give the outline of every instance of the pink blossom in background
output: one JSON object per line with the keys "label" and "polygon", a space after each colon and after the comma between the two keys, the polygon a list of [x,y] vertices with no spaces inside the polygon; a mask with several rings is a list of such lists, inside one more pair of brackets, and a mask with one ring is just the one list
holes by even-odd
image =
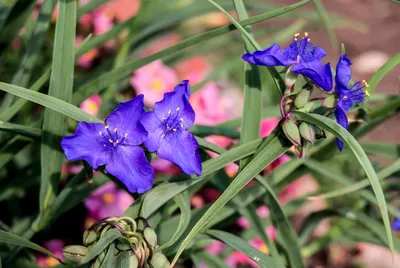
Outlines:
{"label": "pink blossom in background", "polygon": [[202,196],[198,194],[195,194],[190,197],[190,202],[191,206],[193,206],[195,208],[200,208],[204,206],[205,204],[205,202]]}
{"label": "pink blossom in background", "polygon": [[140,53],[140,57],[144,57],[155,53],[166,48],[171,46],[175,44],[181,40],[181,37],[176,33],[168,33],[155,41],[146,47],[146,49]]}
{"label": "pink blossom in background", "polygon": [[99,8],[92,13],[92,22],[94,26],[93,33],[96,35],[100,35],[110,30],[113,26],[112,14],[107,9],[103,8]]}
{"label": "pink blossom in background", "polygon": [[140,0],[113,0],[108,2],[105,6],[113,15],[116,19],[117,21],[121,22],[126,20],[137,14],[139,10],[140,6]]}
{"label": "pink blossom in background", "polygon": [[89,212],[89,218],[94,218],[92,219],[99,220],[108,217],[115,216],[120,217],[124,212],[134,201],[130,194],[125,191],[126,190],[118,189],[114,182],[109,182],[99,187],[97,190],[96,190],[86,199],[84,203]]}
{"label": "pink blossom in background", "polygon": [[102,103],[102,99],[99,94],[95,94],[90,97],[82,102],[80,105],[80,109],[93,116],[97,116],[97,115]]}
{"label": "pink blossom in background", "polygon": [[182,61],[178,63],[175,67],[176,70],[180,79],[183,80],[189,80],[191,84],[191,85],[195,85],[200,82],[202,82],[211,71],[212,69],[210,64],[206,58],[202,56],[195,56],[188,59]]}
{"label": "pink blossom in background", "polygon": [[[259,207],[258,207],[256,211],[257,215],[262,219],[264,219],[268,217],[270,213],[269,209],[267,206],[263,205]],[[246,218],[242,216],[237,220],[237,223],[240,227],[244,229],[248,229],[250,228],[250,224]]]}
{"label": "pink blossom in background", "polygon": [[181,173],[181,169],[177,166],[171,162],[167,160],[159,158],[158,158],[151,160],[151,164],[156,174],[162,174],[170,176],[174,176],[180,173]]}
{"label": "pink blossom in background", "polygon": [[[225,262],[228,266],[232,268],[236,268],[240,266],[241,265],[246,265],[257,268],[261,266],[249,258],[244,254],[243,253],[238,251],[234,251],[231,255],[229,255]],[[269,254],[269,250],[261,238],[257,237],[255,237],[248,242],[249,244],[260,251],[265,254]]]}
{"label": "pink blossom in background", "polygon": [[146,65],[135,71],[133,76],[131,79],[131,84],[135,89],[137,94],[145,94],[144,102],[147,107],[153,107],[155,102],[160,101],[163,97],[165,93],[173,90],[178,80],[175,70],[165,65],[159,60],[158,60]]}
{"label": "pink blossom in background", "polygon": [[[87,69],[91,68],[94,60],[96,59],[99,54],[99,52],[97,48],[95,49],[93,49],[79,57],[77,64],[80,68]],[[82,43],[84,39],[82,36],[78,35],[75,40],[75,46],[77,47]]]}
{"label": "pink blossom in background", "polygon": [[[65,244],[62,240],[58,239],[54,239],[46,242],[43,246],[45,248],[50,251],[59,258],[59,259],[64,260],[64,256],[63,255],[62,250]],[[38,266],[43,267],[51,267],[56,266],[61,263],[59,263],[59,261],[49,256],[41,254],[37,254],[39,255],[36,255],[36,259]]]}
{"label": "pink blossom in background", "polygon": [[206,251],[213,255],[218,255],[225,249],[226,245],[222,242],[217,240],[213,240],[213,242],[207,246],[205,247],[205,251]]}

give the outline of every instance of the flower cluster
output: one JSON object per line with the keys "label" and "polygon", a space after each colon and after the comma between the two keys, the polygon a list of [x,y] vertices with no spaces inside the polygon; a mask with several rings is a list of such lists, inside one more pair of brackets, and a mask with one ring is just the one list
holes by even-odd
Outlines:
{"label": "flower cluster", "polygon": [[[316,101],[321,101],[324,106],[331,109],[335,115],[337,122],[347,130],[348,128],[348,121],[346,113],[356,104],[361,104],[365,101],[365,97],[370,95],[365,89],[368,85],[365,80],[351,83],[351,62],[345,53],[341,55],[336,67],[335,86],[332,92],[333,82],[333,78],[330,63],[323,64],[321,59],[327,55],[324,49],[318,46],[312,44],[307,32],[306,31],[301,39],[299,33],[295,34],[292,42],[288,47],[281,49],[279,45],[275,44],[264,50],[244,54],[243,59],[249,63],[264,66],[282,66],[286,67],[286,94],[282,97],[281,102],[282,127],[285,134],[292,143],[300,150],[299,155],[303,155],[303,149],[306,142],[312,143],[315,138],[324,137],[323,131],[315,126],[302,122],[297,121],[291,117],[292,112],[297,109],[308,112],[313,108]],[[321,97],[309,99],[315,84],[315,86],[322,89],[323,93],[329,95],[328,97]],[[303,75],[307,83],[299,90],[295,90],[295,85],[298,75]],[[343,149],[343,141],[337,138],[338,147],[340,151]]]}
{"label": "flower cluster", "polygon": [[187,174],[196,174],[200,177],[202,169],[199,151],[199,145],[195,138],[187,129],[194,123],[195,114],[189,102],[190,90],[189,81],[185,80],[176,86],[174,91],[166,93],[161,101],[157,102],[153,111],[145,112],[144,107],[144,96],[140,95],[129,101],[120,104],[105,120],[104,124],[96,123],[80,122],[74,135],[65,137],[61,140],[61,145],[68,160],[74,161],[83,159],[96,169],[104,165],[105,171],[117,178],[125,185],[130,192],[144,193],[151,188],[154,178],[154,170],[147,159],[142,145],[145,145],[150,152],[157,152],[158,156],[176,164]]}

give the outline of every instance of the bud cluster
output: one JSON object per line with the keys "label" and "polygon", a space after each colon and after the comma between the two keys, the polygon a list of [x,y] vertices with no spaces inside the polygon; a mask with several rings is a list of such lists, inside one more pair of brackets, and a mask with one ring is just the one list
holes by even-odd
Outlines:
{"label": "bud cluster", "polygon": [[313,89],[313,85],[310,83],[306,83],[301,89],[294,90],[294,87],[297,77],[293,77],[288,81],[288,77],[292,76],[287,75],[286,81],[288,88],[285,95],[282,96],[280,104],[280,109],[282,117],[281,124],[284,135],[289,139],[296,148],[296,152],[300,158],[305,156],[305,150],[309,144],[314,143],[315,139],[324,138],[325,134],[323,130],[312,124],[294,119],[291,115],[295,111],[311,112],[317,104],[315,102],[326,98],[316,98],[310,99]]}
{"label": "bud cluster", "polygon": [[[79,245],[68,246],[63,249],[63,253],[66,259],[80,265],[91,262],[91,268],[108,267],[104,266],[105,262],[109,263],[110,267],[115,267],[115,265],[122,257],[129,256],[129,267],[134,268],[169,268],[170,264],[167,258],[161,252],[154,252],[157,247],[157,235],[144,218],[140,217],[133,219],[129,217],[110,217],[97,222],[85,231],[83,237],[83,246]],[[114,239],[109,235],[111,231],[118,234]],[[112,249],[113,253],[108,253]],[[106,256],[109,256],[106,260]]]}

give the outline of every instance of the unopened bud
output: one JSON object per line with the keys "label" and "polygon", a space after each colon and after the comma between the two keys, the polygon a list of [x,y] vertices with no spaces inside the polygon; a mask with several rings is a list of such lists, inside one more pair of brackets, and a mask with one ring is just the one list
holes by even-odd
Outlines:
{"label": "unopened bud", "polygon": [[168,268],[170,267],[170,263],[166,257],[166,256],[161,253],[155,253],[152,257],[151,261],[150,262],[151,266],[155,268]]}
{"label": "unopened bud", "polygon": [[296,146],[300,146],[301,144],[301,139],[299,130],[296,124],[292,120],[288,119],[287,121],[286,119],[282,126],[283,131],[287,138]]}
{"label": "unopened bud", "polygon": [[73,245],[63,248],[63,254],[67,260],[69,260],[73,262],[78,263],[86,256],[87,256],[88,252],[89,252],[87,248],[83,246],[77,245]]}
{"label": "unopened bud", "polygon": [[101,266],[101,262],[98,257],[97,259],[96,257],[96,259],[92,265],[91,264],[90,268],[100,268]]}
{"label": "unopened bud", "polygon": [[96,231],[87,229],[89,230],[87,230],[85,231],[83,237],[83,244],[86,246],[88,246],[92,244],[97,241],[99,237],[98,233],[96,233]]}
{"label": "unopened bud", "polygon": [[326,107],[327,108],[334,108],[336,104],[337,100],[337,97],[335,95],[331,95],[324,99],[323,103],[322,101],[322,106]]}
{"label": "unopened bud", "polygon": [[128,241],[124,241],[120,240],[122,241],[118,241],[116,247],[118,250],[123,251],[130,251],[131,249],[131,247]]}
{"label": "unopened bud", "polygon": [[157,235],[153,229],[149,227],[146,227],[144,230],[144,237],[149,244],[153,249],[156,247],[157,243]]}
{"label": "unopened bud", "polygon": [[137,268],[139,266],[139,262],[137,257],[136,255],[132,253],[131,257],[130,258],[130,264],[129,268]]}
{"label": "unopened bud", "polygon": [[315,139],[315,135],[313,126],[312,126],[305,122],[302,122],[299,127],[299,131],[302,138],[311,143],[313,143]]}
{"label": "unopened bud", "polygon": [[311,92],[311,91],[306,89],[304,90],[303,90],[299,93],[297,95],[295,99],[294,104],[297,109],[299,109],[305,106],[307,103],[309,99]]}

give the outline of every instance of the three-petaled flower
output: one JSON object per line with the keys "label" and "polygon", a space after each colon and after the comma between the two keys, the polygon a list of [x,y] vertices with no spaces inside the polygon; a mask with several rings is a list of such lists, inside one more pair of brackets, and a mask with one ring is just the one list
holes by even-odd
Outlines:
{"label": "three-petaled flower", "polygon": [[131,192],[143,193],[151,188],[154,178],[154,173],[153,169],[147,160],[144,150],[139,146],[146,140],[148,133],[139,121],[144,112],[143,95],[140,95],[129,101],[122,103],[105,119],[105,124],[97,123],[80,122],[74,135],[65,137],[61,140],[61,145],[68,160],[85,160],[94,168],[105,165],[105,170],[112,175],[119,179],[127,188]]}
{"label": "three-petaled flower", "polygon": [[265,66],[287,66],[285,67],[293,66],[291,72],[297,73],[309,78],[317,85],[328,92],[332,89],[332,74],[329,62],[323,66],[322,59],[326,54],[325,50],[318,46],[313,46],[308,37],[308,33],[306,32],[303,38],[299,39],[299,33],[295,34],[292,43],[287,47],[282,50],[279,45],[275,44],[264,50],[244,54],[242,58],[246,61],[253,64]]}
{"label": "three-petaled flower", "polygon": [[155,104],[154,111],[146,112],[142,117],[141,122],[149,134],[147,140],[143,143],[151,153],[157,151],[158,156],[174,163],[180,167],[182,171],[189,175],[194,173],[200,176],[202,169],[199,151],[199,145],[196,139],[187,129],[194,123],[195,118],[195,114],[188,100],[190,96],[190,88],[188,79],[184,81],[176,86],[173,92],[165,93],[163,99]]}
{"label": "three-petaled flower", "polygon": [[[338,98],[336,105],[335,113],[336,119],[339,124],[346,129],[348,129],[348,119],[346,113],[351,109],[353,105],[357,103],[362,104],[365,100],[365,96],[369,96],[368,90],[364,92],[364,90],[368,85],[365,80],[357,82],[351,85],[349,85],[352,75],[350,66],[352,65],[351,61],[347,58],[346,54],[342,54],[339,60],[336,68],[335,87],[335,92]],[[340,151],[343,149],[344,142],[337,138],[337,144]]]}

